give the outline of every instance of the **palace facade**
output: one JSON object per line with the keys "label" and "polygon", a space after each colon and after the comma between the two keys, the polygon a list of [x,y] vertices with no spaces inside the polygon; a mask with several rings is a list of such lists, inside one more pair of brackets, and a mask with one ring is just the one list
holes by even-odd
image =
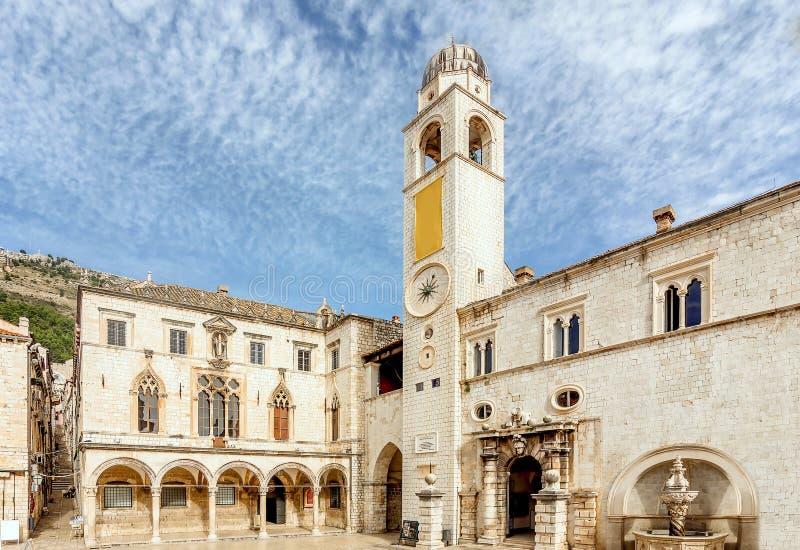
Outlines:
{"label": "palace facade", "polygon": [[654,210],[654,234],[539,278],[526,266],[512,272],[504,263],[504,115],[492,105],[487,66],[475,49],[453,43],[430,59],[418,95],[418,113],[404,129],[404,323],[334,313],[325,303],[313,314],[233,297],[223,287],[212,293],[146,280],[124,288],[80,288],[77,361],[79,453],[86,543],[90,545],[117,540],[251,536],[338,531],[382,532],[419,517],[418,495],[425,475],[434,472],[443,497],[444,539],[493,545],[510,539],[539,550],[633,548],[634,530],[663,529],[668,520],[658,498],[673,459],[682,457],[697,499],[689,509],[688,528],[728,533],[725,549],[784,549],[800,541],[800,518],[792,499],[800,490],[796,449],[800,443],[800,181],[678,226],[671,206]]}

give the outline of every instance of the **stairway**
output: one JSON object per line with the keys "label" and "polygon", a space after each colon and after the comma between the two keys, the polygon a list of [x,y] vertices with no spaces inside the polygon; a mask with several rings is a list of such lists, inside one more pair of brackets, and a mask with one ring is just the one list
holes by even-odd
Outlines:
{"label": "stairway", "polygon": [[55,435],[59,451],[56,456],[56,468],[52,485],[53,492],[60,494],[74,485],[72,456],[71,458],[65,435],[63,426],[56,426]]}

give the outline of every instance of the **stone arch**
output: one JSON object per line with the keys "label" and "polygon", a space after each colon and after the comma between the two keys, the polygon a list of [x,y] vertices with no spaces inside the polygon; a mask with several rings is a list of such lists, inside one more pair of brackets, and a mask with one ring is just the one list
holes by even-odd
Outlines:
{"label": "stone arch", "polygon": [[372,469],[373,475],[372,477],[373,481],[380,481],[386,479],[391,461],[396,452],[402,453],[399,442],[390,439],[384,446],[376,459]]}
{"label": "stone arch", "polygon": [[199,462],[191,459],[179,459],[166,464],[161,468],[156,476],[156,485],[160,486],[165,475],[174,468],[179,467],[186,469],[191,468],[195,469],[204,475],[209,485],[216,479],[208,468]]}
{"label": "stone arch", "polygon": [[344,486],[348,484],[348,478],[349,480],[347,469],[342,465],[338,463],[332,463],[324,466],[320,469],[317,475],[318,482],[322,484],[325,476],[331,471],[335,470],[339,472],[342,476]]}
{"label": "stone arch", "polygon": [[163,379],[149,366],[147,366],[135,376],[133,377],[131,387],[130,385],[129,391],[131,395],[138,393],[138,388],[143,379],[144,379],[150,375],[158,387],[159,397],[167,398],[166,385]]}
{"label": "stone arch", "polygon": [[716,467],[725,475],[736,492],[739,518],[755,520],[758,514],[758,502],[754,484],[742,466],[729,455],[715,448],[693,444],[676,444],[652,450],[639,457],[623,469],[614,480],[609,490],[607,504],[607,514],[610,519],[623,519],[627,513],[629,495],[639,479],[648,471],[665,462],[672,461],[677,456],[689,460],[706,462]]}
{"label": "stone arch", "polygon": [[221,475],[226,471],[230,469],[241,468],[245,469],[256,475],[259,481],[259,486],[266,486],[269,478],[265,478],[264,475],[259,468],[252,464],[244,461],[232,461],[223,465],[214,472],[213,483],[216,485]]}
{"label": "stone arch", "polygon": [[436,114],[429,117],[424,123],[420,125],[421,129],[417,136],[414,146],[417,156],[417,167],[416,174],[418,178],[423,175],[433,168],[426,169],[426,158],[430,157],[435,165],[442,161],[442,144],[445,125],[444,118],[440,115]]}
{"label": "stone arch", "polygon": [[[283,471],[284,475],[291,479],[291,476],[284,470],[291,469],[295,469],[304,474],[310,481],[313,487],[318,487],[318,481],[316,476],[311,469],[306,466],[296,462],[288,462],[276,466],[269,471],[265,478],[266,480],[270,480],[274,476]],[[297,483],[297,479],[292,479],[293,483]]]}
{"label": "stone arch", "polygon": [[131,468],[142,476],[143,480],[148,477],[152,485],[156,477],[153,470],[145,463],[137,459],[126,457],[118,457],[104,462],[95,468],[89,478],[89,486],[95,486],[99,478],[105,471],[114,466],[125,466]]}
{"label": "stone arch", "polygon": [[[493,126],[484,113],[476,109],[472,109],[466,113],[464,120],[466,128],[466,154],[472,160],[479,163],[484,167],[493,171],[493,161],[496,133]],[[476,152],[481,151],[479,158]]]}
{"label": "stone arch", "polygon": [[274,404],[276,399],[282,399],[281,393],[283,393],[288,401],[287,404],[291,408],[295,407],[295,400],[290,390],[284,380],[281,380],[275,388],[270,395],[269,404],[272,405]]}

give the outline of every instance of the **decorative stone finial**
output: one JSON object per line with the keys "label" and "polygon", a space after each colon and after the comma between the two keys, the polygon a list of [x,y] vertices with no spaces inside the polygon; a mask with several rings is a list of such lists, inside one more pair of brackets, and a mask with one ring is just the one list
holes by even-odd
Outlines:
{"label": "decorative stone finial", "polygon": [[425,482],[430,486],[434,485],[437,479],[437,476],[433,473],[431,472],[424,477]]}
{"label": "decorative stone finial", "polygon": [[557,492],[561,491],[560,486],[560,472],[555,469],[551,469],[545,471],[542,475],[543,486],[542,491],[551,492]]}

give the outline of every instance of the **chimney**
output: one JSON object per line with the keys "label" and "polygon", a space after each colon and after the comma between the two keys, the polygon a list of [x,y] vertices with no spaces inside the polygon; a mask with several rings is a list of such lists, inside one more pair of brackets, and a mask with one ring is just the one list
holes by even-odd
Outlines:
{"label": "chimney", "polygon": [[653,211],[653,218],[657,226],[656,233],[660,233],[672,229],[672,224],[675,220],[675,212],[671,205],[667,205]]}
{"label": "chimney", "polygon": [[393,315],[391,320],[393,324],[394,323],[400,323],[400,317],[397,315]]}
{"label": "chimney", "polygon": [[25,317],[20,317],[19,320],[18,325],[21,333],[25,335],[25,336],[29,336],[29,319]]}
{"label": "chimney", "polygon": [[147,282],[152,282],[152,273],[151,271],[147,271]]}
{"label": "chimney", "polygon": [[218,285],[217,288],[217,293],[227,295],[230,288],[226,285]]}
{"label": "chimney", "polygon": [[514,275],[517,284],[523,284],[529,282],[533,280],[535,275],[535,271],[531,267],[527,266],[521,266],[515,270]]}

